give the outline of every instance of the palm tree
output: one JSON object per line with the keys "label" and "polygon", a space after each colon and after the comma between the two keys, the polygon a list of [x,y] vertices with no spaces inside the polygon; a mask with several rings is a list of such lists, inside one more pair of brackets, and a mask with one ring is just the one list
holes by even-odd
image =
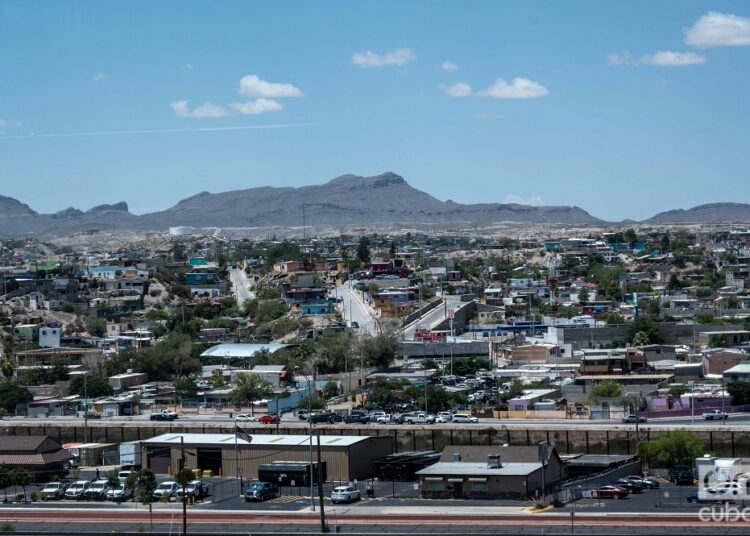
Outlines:
{"label": "palm tree", "polygon": [[11,378],[14,373],[15,365],[12,359],[8,356],[4,356],[0,361],[0,373],[7,379]]}

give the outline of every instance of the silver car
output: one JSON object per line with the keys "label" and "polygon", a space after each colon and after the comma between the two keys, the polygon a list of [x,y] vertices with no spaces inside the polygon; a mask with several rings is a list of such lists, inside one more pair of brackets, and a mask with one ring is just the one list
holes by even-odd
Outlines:
{"label": "silver car", "polygon": [[349,485],[345,486],[339,486],[335,487],[332,491],[331,498],[332,503],[350,503],[353,501],[361,499],[361,495],[359,490],[353,486]]}

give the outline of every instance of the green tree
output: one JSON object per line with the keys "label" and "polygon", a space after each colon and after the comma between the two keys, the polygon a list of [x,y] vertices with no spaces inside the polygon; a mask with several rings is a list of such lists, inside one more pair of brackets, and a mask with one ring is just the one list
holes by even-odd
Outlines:
{"label": "green tree", "polygon": [[94,316],[90,316],[86,318],[86,331],[91,335],[97,337],[102,337],[106,332],[106,320],[103,318],[99,318]]}
{"label": "green tree", "polygon": [[395,359],[398,347],[398,340],[395,334],[387,333],[382,333],[373,337],[365,338],[361,344],[361,354],[366,364],[379,370],[387,368]]}
{"label": "green tree", "polygon": [[273,391],[273,386],[267,381],[256,374],[244,373],[240,373],[235,376],[235,386],[228,395],[229,400],[238,407],[245,405],[249,405],[254,415],[254,405],[255,401],[272,395]]}
{"label": "green tree", "polygon": [[704,445],[702,440],[693,433],[685,430],[676,430],[662,433],[655,439],[639,442],[638,449],[640,457],[648,462],[651,467],[665,468],[675,465],[693,465],[696,458],[704,455]]}
{"label": "green tree", "polygon": [[728,339],[726,335],[718,335],[720,336],[711,337],[710,340],[709,347],[714,348],[726,348],[731,346]]}
{"label": "green tree", "polygon": [[153,500],[153,493],[157,486],[156,478],[153,472],[149,469],[145,468],[131,474],[126,481],[126,487],[136,490],[137,492],[138,501],[145,504],[151,503]]}
{"label": "green tree", "polygon": [[359,240],[356,253],[357,257],[361,263],[369,263],[371,259],[370,244],[369,240],[366,236],[362,236]]}
{"label": "green tree", "polygon": [[678,384],[670,387],[669,391],[669,395],[675,397],[679,397],[686,393],[690,391],[689,386],[682,384]]}
{"label": "green tree", "polygon": [[327,404],[326,399],[317,395],[313,395],[312,397],[305,397],[300,399],[299,406],[301,408],[308,408],[314,410],[321,410],[326,408]]}
{"label": "green tree", "polygon": [[113,394],[113,388],[108,384],[107,380],[99,376],[88,374],[85,380],[83,376],[79,375],[70,380],[68,387],[68,395],[77,395],[81,397],[87,396],[93,398],[111,395]]}
{"label": "green tree", "polygon": [[330,398],[338,395],[339,391],[339,386],[337,382],[329,380],[323,387],[323,392],[326,397]]}
{"label": "green tree", "polygon": [[741,405],[750,404],[750,382],[746,381],[736,380],[728,383],[726,389],[728,393],[732,398],[734,405]]}
{"label": "green tree", "polygon": [[3,491],[5,496],[5,500],[7,503],[7,488],[13,484],[11,472],[6,465],[0,465],[0,487]]}
{"label": "green tree", "polygon": [[13,376],[15,369],[15,364],[13,360],[8,355],[4,355],[0,360],[0,372],[5,379],[9,379]]}
{"label": "green tree", "polygon": [[615,398],[622,395],[622,386],[616,382],[611,380],[606,380],[601,382],[600,382],[593,386],[591,391],[593,396],[597,398]]}
{"label": "green tree", "polygon": [[15,467],[11,472],[11,476],[12,484],[16,486],[21,486],[23,489],[24,499],[24,503],[26,500],[26,488],[31,482],[31,477],[29,471],[21,467]]}
{"label": "green tree", "polygon": [[185,376],[177,379],[174,383],[175,393],[180,400],[190,399],[195,397],[199,390],[197,385],[196,376]]}
{"label": "green tree", "polygon": [[120,483],[119,478],[118,469],[113,469],[104,474],[107,481],[107,485],[108,485],[110,489],[117,489]]}
{"label": "green tree", "polygon": [[0,408],[9,414],[15,414],[16,406],[19,404],[27,403],[33,401],[33,396],[29,390],[24,387],[21,387],[8,381],[2,381],[0,384]]}
{"label": "green tree", "polygon": [[215,389],[220,389],[218,388],[224,387],[225,383],[223,372],[221,369],[214,369],[211,374],[210,382],[212,387]]}

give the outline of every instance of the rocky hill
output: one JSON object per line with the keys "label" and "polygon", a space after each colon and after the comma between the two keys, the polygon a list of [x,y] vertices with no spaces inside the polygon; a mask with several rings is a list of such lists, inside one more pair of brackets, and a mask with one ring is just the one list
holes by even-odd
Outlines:
{"label": "rocky hill", "polygon": [[40,214],[12,198],[0,197],[0,231],[3,235],[16,234],[57,234],[98,229],[103,230],[129,229],[162,231],[172,226],[222,227],[300,226],[304,224],[330,226],[411,223],[467,223],[480,224],[504,222],[535,223],[593,224],[602,222],[578,207],[562,206],[527,206],[515,204],[461,204],[450,201],[443,202],[411,186],[401,177],[392,172],[372,177],[345,175],[334,179],[325,184],[297,188],[283,187],[262,187],[218,193],[203,192],[185,199],[163,211],[137,216],[129,213],[127,203],[97,206],[85,212],[72,207],[53,214]]}
{"label": "rocky hill", "polygon": [[660,213],[644,221],[644,223],[658,224],[677,223],[710,223],[733,222],[746,222],[750,221],[750,204],[738,203],[714,203],[701,205],[685,210],[682,209],[672,210]]}

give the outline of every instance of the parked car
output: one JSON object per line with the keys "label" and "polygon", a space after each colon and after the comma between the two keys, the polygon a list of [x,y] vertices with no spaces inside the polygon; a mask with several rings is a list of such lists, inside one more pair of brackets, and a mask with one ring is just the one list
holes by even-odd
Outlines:
{"label": "parked car", "polygon": [[672,467],[669,471],[668,476],[669,481],[679,485],[682,484],[692,485],[694,480],[694,475],[692,469],[684,465],[677,465]]}
{"label": "parked car", "polygon": [[277,416],[273,415],[264,415],[257,419],[259,423],[266,424],[276,424],[279,420]]}
{"label": "parked car", "polygon": [[404,417],[404,422],[408,424],[431,424],[435,422],[435,417],[431,415],[423,413],[418,413],[414,414],[410,414]]}
{"label": "parked car", "polygon": [[625,478],[622,478],[617,480],[614,484],[616,486],[625,489],[630,493],[639,493],[643,491],[644,487],[641,483],[629,480]]}
{"label": "parked car", "polygon": [[449,411],[444,411],[446,412],[439,412],[436,417],[436,422],[451,422],[453,418],[453,413]]}
{"label": "parked car", "polygon": [[250,415],[244,414],[238,414],[236,418],[237,421],[244,422],[254,422],[256,421],[255,417]]}
{"label": "parked car", "polygon": [[40,496],[43,501],[48,500],[59,500],[63,498],[65,493],[65,487],[62,483],[58,482],[48,482],[43,488],[40,492]]}
{"label": "parked car", "polygon": [[[209,495],[209,488],[208,484],[200,480],[194,480],[189,482],[188,482],[185,489],[187,497],[194,498],[198,500],[202,500]],[[181,499],[183,495],[182,487],[179,487],[176,496]]]}
{"label": "parked car", "polygon": [[361,499],[361,495],[359,490],[353,486],[348,485],[346,486],[337,486],[332,490],[331,497],[332,503],[350,503],[353,501]]}
{"label": "parked car", "polygon": [[109,489],[108,481],[104,479],[93,481],[83,495],[86,500],[102,500],[106,499],[106,494]]}
{"label": "parked car", "polygon": [[720,410],[714,410],[709,412],[703,413],[703,418],[707,420],[725,420],[729,417],[726,413]]}
{"label": "parked car", "polygon": [[369,414],[368,418],[370,422],[378,422],[378,419],[387,415],[387,413],[383,411],[374,411]]}
{"label": "parked car", "polygon": [[86,491],[90,487],[90,482],[85,480],[79,480],[72,483],[66,490],[64,495],[65,499],[72,500],[79,500],[83,499]]}
{"label": "parked car", "polygon": [[693,491],[687,495],[686,499],[688,503],[702,503],[707,502],[699,497],[699,493],[697,491]]}
{"label": "parked car", "polygon": [[659,481],[635,475],[629,475],[631,476],[624,477],[624,479],[633,482],[637,482],[641,484],[643,488],[650,489],[656,489],[660,487]]}
{"label": "parked car", "polygon": [[592,490],[592,496],[596,498],[609,498],[617,500],[624,497],[628,497],[628,491],[622,487],[610,485],[606,485]]}
{"label": "parked car", "polygon": [[120,483],[117,487],[111,488],[107,491],[106,495],[106,499],[111,501],[120,502],[126,501],[134,497],[134,491],[130,488],[126,488],[124,484]]}
{"label": "parked car", "polygon": [[453,416],[452,422],[457,423],[478,423],[479,419],[469,414],[458,413]]}
{"label": "parked car", "polygon": [[271,499],[277,497],[279,493],[279,488],[277,484],[266,482],[255,482],[246,488],[244,495],[246,502],[255,501],[263,501],[267,499]]}
{"label": "parked car", "polygon": [[628,414],[622,418],[622,422],[625,423],[645,423],[647,422],[647,418],[645,416],[641,415],[636,416],[635,414]]}
{"label": "parked car", "polygon": [[165,496],[169,498],[177,497],[176,496],[179,486],[176,481],[166,481],[159,484],[153,493],[153,498],[158,501],[163,500]]}
{"label": "parked car", "polygon": [[326,423],[331,424],[335,422],[335,415],[331,412],[320,412],[318,413],[314,413],[308,416],[307,421],[314,424],[317,423]]}
{"label": "parked car", "polygon": [[120,483],[125,483],[128,478],[131,474],[135,472],[136,471],[130,470],[123,470],[118,472],[118,479]]}
{"label": "parked car", "polygon": [[354,329],[359,329],[360,326],[358,322],[356,321],[352,321],[351,323],[351,327]]}
{"label": "parked car", "polygon": [[159,412],[153,413],[150,416],[150,420],[155,421],[172,421],[177,419],[178,417],[177,413],[168,410],[164,410]]}
{"label": "parked car", "polygon": [[348,424],[353,423],[368,423],[369,421],[368,415],[363,413],[352,413],[344,418],[344,422]]}

